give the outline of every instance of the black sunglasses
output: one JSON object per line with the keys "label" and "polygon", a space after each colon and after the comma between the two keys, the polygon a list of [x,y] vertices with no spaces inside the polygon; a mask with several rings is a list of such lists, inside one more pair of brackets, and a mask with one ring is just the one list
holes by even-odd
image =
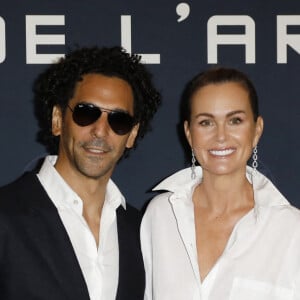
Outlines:
{"label": "black sunglasses", "polygon": [[116,134],[120,135],[124,135],[130,132],[130,131],[134,125],[134,118],[130,115],[128,113],[116,110],[112,110],[104,108],[99,107],[92,104],[86,103],[79,103],[72,109],[68,104],[68,107],[72,112],[73,121],[78,125],[84,127],[92,124],[98,120],[101,116],[103,111],[108,114],[107,119],[108,117],[108,122],[111,128]]}

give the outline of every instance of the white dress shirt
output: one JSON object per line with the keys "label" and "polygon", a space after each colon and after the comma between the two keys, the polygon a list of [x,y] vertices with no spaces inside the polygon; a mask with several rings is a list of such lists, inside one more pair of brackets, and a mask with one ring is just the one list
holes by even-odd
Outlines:
{"label": "white dress shirt", "polygon": [[96,242],[90,229],[82,215],[83,209],[83,203],[79,196],[66,183],[54,167],[57,157],[55,156],[47,156],[38,175],[39,180],[56,207],[69,237],[83,274],[91,300],[111,300],[115,299],[118,285],[119,265],[119,251],[116,216],[116,209],[121,205],[125,207],[125,200],[119,190],[113,182],[109,180],[107,187],[105,199],[100,222],[99,247],[97,248]]}
{"label": "white dress shirt", "polygon": [[158,185],[155,190],[170,191],[156,196],[150,203],[142,221],[141,234],[142,248],[146,272],[146,286],[145,299],[150,300],[264,300],[300,300],[300,211],[296,208],[291,206],[270,181],[258,171],[251,180],[251,168],[247,168],[247,178],[253,184],[255,204],[254,208],[241,218],[234,228],[223,253],[205,279],[201,282],[199,272],[195,233],[194,210],[192,199],[192,194],[195,187],[201,181],[202,175],[201,167],[196,167],[197,178],[192,181],[190,168],[183,170],[171,176]]}

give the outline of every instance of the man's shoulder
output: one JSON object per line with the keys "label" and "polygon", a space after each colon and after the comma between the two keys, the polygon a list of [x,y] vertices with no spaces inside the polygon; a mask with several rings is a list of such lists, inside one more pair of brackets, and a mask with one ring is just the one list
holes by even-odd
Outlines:
{"label": "man's shoulder", "polygon": [[19,177],[13,181],[5,185],[0,187],[0,193],[8,193],[12,192],[14,193],[18,192],[20,188],[24,187],[28,187],[28,184],[33,184],[38,181],[37,180],[36,174],[32,172],[28,172],[24,173]]}
{"label": "man's shoulder", "polygon": [[9,207],[9,206],[13,206],[16,201],[20,201],[17,199],[23,198],[27,198],[31,196],[31,194],[35,193],[36,188],[40,188],[38,179],[35,173],[31,172],[26,172],[12,182],[0,187],[0,208]]}

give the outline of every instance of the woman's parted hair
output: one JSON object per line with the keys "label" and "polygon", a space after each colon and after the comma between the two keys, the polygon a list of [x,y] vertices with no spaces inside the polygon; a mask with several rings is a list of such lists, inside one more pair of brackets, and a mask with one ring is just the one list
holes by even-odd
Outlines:
{"label": "woman's parted hair", "polygon": [[181,104],[181,120],[183,121],[187,120],[189,123],[191,112],[191,99],[195,92],[204,87],[211,84],[219,84],[229,82],[234,82],[239,84],[248,92],[249,98],[250,103],[254,118],[254,121],[256,121],[259,115],[258,98],[256,90],[253,84],[247,76],[247,75],[235,69],[231,68],[220,67],[216,67],[200,73],[194,76],[192,80],[188,82],[182,95]]}

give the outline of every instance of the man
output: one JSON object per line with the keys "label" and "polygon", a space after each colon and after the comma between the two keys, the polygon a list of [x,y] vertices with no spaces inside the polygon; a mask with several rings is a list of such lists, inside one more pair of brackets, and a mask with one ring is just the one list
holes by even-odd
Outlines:
{"label": "man", "polygon": [[123,196],[110,178],[118,161],[148,131],[151,120],[160,102],[160,95],[153,87],[150,74],[140,62],[140,58],[129,54],[119,47],[100,49],[95,47],[75,50],[48,68],[38,79],[35,84],[35,106],[40,125],[39,140],[45,144],[50,153],[57,153],[57,156],[47,156],[37,174],[30,171],[14,182],[0,189],[0,291],[1,299],[47,299],[51,300],[80,299],[104,300],[115,299],[143,299],[144,291],[144,272],[139,242],[139,217],[136,210],[126,203]]}

